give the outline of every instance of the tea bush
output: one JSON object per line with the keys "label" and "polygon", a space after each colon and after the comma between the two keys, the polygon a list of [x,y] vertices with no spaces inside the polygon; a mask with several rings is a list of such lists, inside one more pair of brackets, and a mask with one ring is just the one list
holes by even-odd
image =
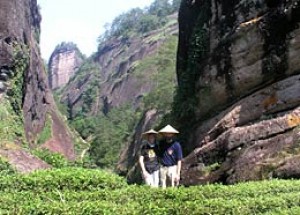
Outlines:
{"label": "tea bush", "polygon": [[151,189],[147,186],[131,185],[127,185],[124,179],[111,173],[101,170],[90,170],[78,168],[66,168],[64,169],[59,169],[40,171],[27,175],[22,175],[0,176],[0,214],[131,214],[192,214],[292,214],[297,214],[300,210],[300,181],[296,180],[277,180],[257,182],[251,182],[228,186],[216,184],[212,185],[185,187],[162,189]]}
{"label": "tea bush", "polygon": [[38,157],[42,160],[49,164],[53,167],[56,168],[60,168],[67,167],[70,165],[69,163],[64,156],[58,153],[52,152],[51,152],[47,149],[37,149],[32,151],[33,154]]}
{"label": "tea bush", "polygon": [[91,170],[80,168],[66,168],[62,169],[58,169],[39,171],[33,173],[28,175],[17,175],[19,174],[4,177],[0,177],[0,191],[10,192],[13,191],[20,191],[45,192],[55,190],[72,190],[76,191],[91,190],[97,190],[107,188],[111,189],[115,189],[125,187],[126,183],[124,179],[120,177],[104,171],[96,170]]}

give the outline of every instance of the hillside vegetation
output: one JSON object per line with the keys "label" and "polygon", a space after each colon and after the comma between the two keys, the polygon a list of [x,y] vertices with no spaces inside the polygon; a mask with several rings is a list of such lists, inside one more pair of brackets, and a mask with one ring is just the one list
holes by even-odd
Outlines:
{"label": "hillside vegetation", "polygon": [[[87,114],[92,101],[97,96],[92,93],[96,91],[96,88],[90,88],[90,93],[82,94],[85,96],[86,100],[82,107],[82,111],[69,122],[84,138],[92,138],[90,154],[92,158],[98,166],[113,168],[118,161],[120,150],[126,140],[131,134],[143,111],[148,109],[155,108],[162,112],[166,112],[171,109],[171,105],[173,100],[173,96],[176,84],[175,72],[175,60],[177,41],[177,37],[170,37],[166,43],[159,49],[156,55],[148,57],[137,63],[132,73],[134,76],[138,77],[141,84],[146,81],[150,81],[156,84],[154,89],[143,97],[140,108],[134,109],[131,104],[128,103],[118,107],[113,108],[108,114],[100,113],[96,116]],[[149,75],[145,74],[145,71],[157,71],[153,74]]]}
{"label": "hillside vegetation", "polygon": [[295,180],[280,180],[242,183],[237,185],[228,186],[220,185],[210,185],[190,187],[169,188],[165,190],[159,189],[150,189],[146,186],[127,185],[124,179],[111,173],[100,170],[90,170],[78,168],[66,168],[64,169],[59,169],[35,172],[29,175],[19,175],[15,174],[2,176],[0,175],[0,214],[131,214],[198,214],[299,214],[300,210],[300,182]]}
{"label": "hillside vegetation", "polygon": [[[55,92],[55,96],[61,111],[67,116],[70,125],[76,129],[82,137],[90,143],[89,155],[94,163],[102,168],[114,168],[118,161],[121,150],[134,132],[137,124],[145,111],[155,108],[162,115],[170,111],[174,92],[177,84],[175,71],[178,36],[173,32],[177,30],[176,10],[178,10],[180,1],[156,0],[147,8],[142,9],[136,8],[120,15],[108,26],[106,32],[99,37],[99,43],[98,52],[83,62],[81,66],[65,88]],[[143,53],[142,48],[138,47],[141,51],[137,53],[134,47],[137,40],[149,52]],[[106,49],[117,49],[111,53]]]}
{"label": "hillside vegetation", "polygon": [[165,0],[155,0],[150,6],[144,9],[138,8],[131,9],[131,10],[116,17],[111,24],[106,24],[106,29],[105,33],[99,36],[98,40],[100,45],[111,39],[120,37],[125,38],[142,35],[151,31],[156,30],[162,27],[168,23],[168,15],[170,15],[177,12],[179,8],[180,4],[180,0],[171,0],[173,1]]}

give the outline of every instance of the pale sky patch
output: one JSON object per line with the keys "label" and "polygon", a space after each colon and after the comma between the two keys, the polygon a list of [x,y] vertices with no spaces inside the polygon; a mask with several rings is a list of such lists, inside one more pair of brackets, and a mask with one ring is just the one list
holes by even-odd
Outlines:
{"label": "pale sky patch", "polygon": [[57,45],[64,41],[67,42],[75,42],[82,53],[88,56],[97,51],[97,39],[104,31],[104,25],[107,23],[111,23],[114,18],[118,15],[129,10],[129,9],[137,7],[143,8],[150,5],[153,1],[153,0],[89,0],[37,0],[41,8],[42,19],[41,28],[41,47],[42,57],[47,61]]}

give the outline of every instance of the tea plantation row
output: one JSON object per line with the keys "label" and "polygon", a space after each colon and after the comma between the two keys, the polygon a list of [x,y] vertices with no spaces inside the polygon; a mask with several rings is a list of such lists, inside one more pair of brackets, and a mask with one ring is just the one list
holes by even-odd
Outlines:
{"label": "tea plantation row", "polygon": [[294,180],[279,180],[243,183],[231,186],[217,185],[212,185],[189,187],[170,188],[165,190],[159,189],[152,189],[146,186],[127,185],[124,179],[111,173],[98,170],[90,170],[78,168],[66,168],[64,169],[59,169],[35,172],[29,175],[13,175],[0,177],[0,214],[186,214],[296,214],[300,214],[300,181]]}

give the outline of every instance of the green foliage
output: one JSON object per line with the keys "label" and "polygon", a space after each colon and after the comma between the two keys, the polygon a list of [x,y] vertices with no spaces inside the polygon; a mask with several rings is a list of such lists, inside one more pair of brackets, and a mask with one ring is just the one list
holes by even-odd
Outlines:
{"label": "green foliage", "polygon": [[44,143],[52,137],[52,120],[50,115],[49,114],[46,118],[44,127],[43,128],[42,132],[38,135],[37,142],[38,144],[42,144]]}
{"label": "green foliage", "polygon": [[[135,111],[129,103],[117,108],[112,108],[107,115],[100,113],[97,116],[91,115],[91,111],[96,102],[95,99],[99,98],[100,82],[100,78],[95,78],[86,86],[82,95],[83,105],[76,110],[69,110],[70,125],[76,129],[84,139],[88,140],[91,144],[89,152],[92,160],[99,166],[103,168],[114,168],[119,158],[120,152],[129,137],[134,130],[134,126],[139,121],[140,112],[150,109],[155,108],[162,113],[170,111],[176,84],[175,64],[177,44],[177,37],[171,36],[166,38],[164,43],[157,52],[157,53],[138,62],[136,62],[132,73],[138,80],[140,85],[148,81],[153,82],[153,90],[147,94],[144,95],[141,101],[141,107]],[[75,77],[79,83],[91,74],[92,77],[96,77],[93,71],[95,66],[86,64],[80,69]]]}
{"label": "green foliage", "polygon": [[137,28],[137,20],[139,20],[143,14],[143,10],[139,8],[134,8],[127,12],[120,15],[114,19],[109,31],[105,33],[107,34],[109,38],[114,37],[118,37],[122,35],[122,37],[129,37],[132,30]]}
{"label": "green foliage", "polygon": [[175,8],[173,8],[173,4],[168,0],[155,0],[150,6],[148,10],[149,13],[153,15],[155,15],[162,18],[175,12]]}
{"label": "green foliage", "polygon": [[80,157],[82,158],[76,160],[69,165],[70,166],[74,167],[90,169],[94,169],[98,168],[95,164],[93,160],[90,157],[88,152],[86,152],[84,157]]}
{"label": "green foliage", "polygon": [[175,11],[179,11],[180,6],[181,2],[181,0],[173,0],[172,5],[173,10]]}
{"label": "green foliage", "polygon": [[137,8],[131,9],[131,10],[116,17],[110,25],[107,24],[105,33],[98,38],[99,44],[98,49],[101,49],[102,45],[108,40],[112,38],[116,38],[120,37],[126,39],[134,35],[141,35],[150,31],[158,29],[165,25],[168,21],[169,18],[167,16],[172,14],[176,12],[179,8],[179,0],[168,1],[170,0],[156,0],[149,6],[151,7],[143,9]]}
{"label": "green foliage", "polygon": [[[60,92],[56,91],[53,91],[53,96],[56,103],[56,105],[60,113],[64,116],[68,116],[68,107],[64,104],[60,102]],[[60,87],[59,89],[61,89]]]}
{"label": "green foliage", "polygon": [[197,85],[203,66],[201,66],[201,62],[206,59],[210,49],[209,34],[209,29],[211,13],[211,1],[204,1],[202,7],[201,5],[203,13],[199,13],[192,32],[188,46],[188,59],[180,59],[182,65],[186,65],[184,69],[177,71],[179,80],[179,86],[177,90],[175,95],[174,100],[172,111],[172,121],[175,121],[181,131],[182,137],[187,136],[188,130],[190,130],[190,126],[194,124],[196,119],[196,113],[197,111],[199,98],[197,96],[197,89],[201,90]]}
{"label": "green foliage", "polygon": [[[87,59],[70,81],[70,85],[68,87],[79,91],[81,96],[80,101],[77,106],[73,106],[71,99],[63,110],[67,113],[70,124],[90,145],[89,155],[94,162],[100,167],[113,169],[118,161],[120,152],[123,147],[132,133],[141,113],[149,109],[156,108],[162,114],[170,111],[176,84],[176,76],[175,71],[177,44],[178,36],[166,36],[164,30],[154,36],[145,42],[150,43],[156,40],[163,42],[156,54],[141,60],[133,63],[132,68],[128,73],[122,74],[112,74],[104,79],[99,71],[99,66],[95,63],[93,58]],[[171,2],[163,0],[164,9],[159,1],[150,7],[144,10],[138,9],[134,9],[117,17],[103,37],[102,46],[111,37],[121,37],[126,38],[135,34],[142,34],[155,29],[164,25],[166,29],[175,23],[174,18],[169,20],[166,16],[172,14],[175,10]],[[146,81],[153,85],[153,90],[145,95],[141,98],[138,109],[134,110],[131,104],[122,105],[121,107],[106,108],[105,103],[103,107],[97,107],[97,103],[104,104],[98,101],[100,98],[101,83],[105,82],[111,82],[114,88],[130,75],[136,77],[135,87],[141,87]],[[123,63],[130,61],[126,56]],[[104,113],[99,113],[102,109]],[[119,52],[124,51],[125,47]]]}
{"label": "green foliage", "polygon": [[120,107],[112,109],[107,115],[101,114],[96,115],[98,116],[81,116],[77,117],[73,120],[69,122],[80,134],[83,138],[90,140],[91,144],[89,152],[92,160],[99,166],[103,168],[114,168],[118,160],[120,151],[127,138],[131,133],[139,116],[139,113],[136,113],[128,103]]}
{"label": "green foliage", "polygon": [[25,137],[23,123],[22,103],[23,101],[23,76],[28,68],[29,51],[25,45],[14,43],[13,54],[14,60],[13,64],[14,64],[13,70],[15,76],[10,79],[8,85],[8,89],[7,93],[8,97],[1,98],[0,113],[0,119],[1,120],[0,127],[0,136],[1,142],[14,142],[16,141],[25,142]]}
{"label": "green foliage", "polygon": [[94,130],[97,124],[96,125],[97,121],[94,117],[85,117],[87,118],[82,117],[78,117],[71,121],[70,120],[70,125],[75,128],[76,131],[80,133],[81,136],[85,139],[89,138],[94,132]]}
{"label": "green foliage", "polygon": [[11,175],[9,174],[14,174],[15,172],[15,171],[12,167],[7,161],[7,160],[3,158],[0,155],[0,177],[2,176]]}
{"label": "green foliage", "polygon": [[0,122],[1,120],[0,127],[0,141],[1,143],[8,142],[13,142],[17,140],[25,141],[25,137],[22,118],[14,112],[13,108],[8,100],[4,99],[2,99],[0,107]]}
{"label": "green foliage", "polygon": [[123,179],[113,174],[103,171],[68,168],[68,169],[41,171],[26,175],[0,176],[0,210],[1,214],[131,214],[175,214],[179,215],[184,214],[214,214],[218,215],[229,214],[297,214],[300,210],[300,181],[296,180],[277,180],[258,182],[251,182],[228,186],[220,185],[211,185],[188,187],[190,188],[181,187],[174,189],[170,188],[166,189],[151,189],[147,186],[127,185]]}
{"label": "green foliage", "polygon": [[62,191],[65,190],[72,190],[76,192],[83,191],[98,191],[102,189],[108,189],[112,190],[121,188],[126,186],[126,183],[123,178],[105,171],[95,170],[89,170],[81,168],[66,168],[62,169],[58,169],[46,170],[37,171],[28,175],[15,175],[4,177],[0,177],[0,192],[12,192],[16,191],[21,192],[28,191],[37,193],[58,190]]}
{"label": "green foliage", "polygon": [[[122,147],[126,142],[132,131],[139,116],[139,114],[134,111],[130,105],[124,105],[120,107],[112,109],[107,116],[99,115],[96,120],[93,133],[94,137],[91,143],[90,153],[91,157],[95,162],[99,166],[103,168],[114,168],[119,158],[120,150],[124,147]],[[87,119],[88,122],[92,119]]]}
{"label": "green foliage", "polygon": [[218,163],[214,163],[210,165],[205,167],[204,170],[205,172],[209,173],[216,170],[220,167],[220,164]]}
{"label": "green foliage", "polygon": [[15,77],[10,80],[9,88],[7,93],[9,96],[9,100],[16,114],[20,116],[22,115],[22,111],[23,91],[23,78],[24,74],[28,68],[29,58],[29,51],[27,47],[20,44],[16,44],[14,47],[14,53],[13,51],[14,57],[14,72],[16,73]]}
{"label": "green foliage", "polygon": [[64,156],[58,153],[52,152],[47,149],[35,149],[37,150],[33,150],[32,153],[39,158],[49,164],[53,167],[55,168],[59,168],[68,167],[70,164],[65,158]]}
{"label": "green foliage", "polygon": [[78,87],[80,87],[81,86],[83,82],[85,77],[88,75],[97,75],[95,74],[99,73],[99,66],[93,61],[92,57],[87,59],[86,59],[80,67],[76,73],[76,75],[72,76],[69,82],[71,83],[72,82],[75,80],[79,81]]}
{"label": "green foliage", "polygon": [[[167,38],[165,44],[158,50],[157,54],[152,56],[148,57],[139,63],[134,69],[133,74],[142,82],[151,81],[155,86],[153,90],[144,96],[142,101],[144,110],[155,108],[165,113],[171,109],[171,105],[173,101],[174,92],[176,85],[176,75],[175,71],[177,43],[177,37],[173,36]],[[145,70],[149,71],[149,75],[145,74]]]}
{"label": "green foliage", "polygon": [[83,103],[81,113],[84,114],[90,113],[92,109],[92,105],[94,104],[96,99],[98,99],[99,91],[100,89],[99,80],[95,79],[91,81],[88,86],[85,90],[82,95],[82,99]]}
{"label": "green foliage", "polygon": [[54,51],[50,58],[50,63],[51,61],[53,56],[54,56],[58,53],[63,53],[69,51],[74,51],[74,50],[79,54],[80,58],[84,59],[84,56],[80,51],[75,43],[71,42],[64,42],[66,41],[62,42],[56,46]]}
{"label": "green foliage", "polygon": [[161,25],[160,21],[158,17],[154,15],[145,15],[140,18],[138,28],[137,26],[137,31],[140,32],[148,32],[156,29],[158,28],[156,27]]}

